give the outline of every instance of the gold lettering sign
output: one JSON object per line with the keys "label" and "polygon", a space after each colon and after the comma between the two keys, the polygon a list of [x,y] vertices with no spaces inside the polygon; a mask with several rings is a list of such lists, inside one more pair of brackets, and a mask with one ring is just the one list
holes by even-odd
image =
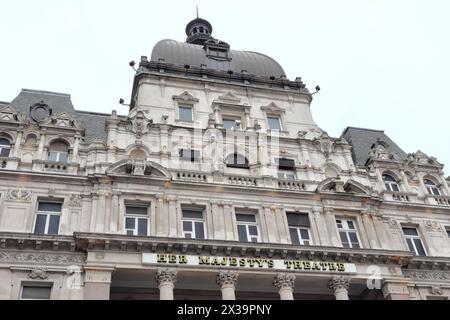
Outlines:
{"label": "gold lettering sign", "polygon": [[318,261],[298,260],[300,259],[292,260],[267,259],[265,258],[242,258],[232,257],[210,256],[199,256],[168,254],[159,254],[143,253],[143,263],[162,265],[178,265],[199,266],[222,267],[233,267],[259,269],[282,269],[295,271],[318,272],[356,272],[356,266],[353,264],[334,262]]}

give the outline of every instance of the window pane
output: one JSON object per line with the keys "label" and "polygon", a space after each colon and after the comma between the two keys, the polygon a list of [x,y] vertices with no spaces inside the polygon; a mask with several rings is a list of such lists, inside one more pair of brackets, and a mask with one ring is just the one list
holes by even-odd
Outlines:
{"label": "window pane", "polygon": [[300,232],[302,240],[309,240],[309,233],[307,229],[300,229]]}
{"label": "window pane", "polygon": [[236,120],[232,119],[223,119],[223,128],[229,130],[234,129],[236,124]]}
{"label": "window pane", "polygon": [[192,231],[192,222],[190,221],[183,221],[183,231]]}
{"label": "window pane", "polygon": [[268,117],[268,119],[269,129],[274,130],[281,130],[281,128],[280,121],[278,117]]}
{"label": "window pane", "polygon": [[129,236],[133,236],[134,235],[134,231],[132,230],[127,230],[127,235]]}
{"label": "window pane", "polygon": [[204,233],[204,229],[203,222],[195,222],[195,230],[196,238],[199,239],[204,239],[205,237]]}
{"label": "window pane", "polygon": [[51,161],[57,161],[58,153],[56,152],[48,152],[48,160]]}
{"label": "window pane", "polygon": [[61,162],[67,162],[68,160],[68,153],[61,152],[59,153],[59,157],[58,161]]}
{"label": "window pane", "polygon": [[51,289],[51,287],[39,286],[23,286],[22,293],[22,299],[50,299]]}
{"label": "window pane", "polygon": [[292,244],[296,245],[300,245],[300,241],[298,235],[297,228],[289,228],[291,239]]}
{"label": "window pane", "polygon": [[187,239],[191,239],[192,237],[192,233],[188,232],[186,233],[185,234],[185,238]]}
{"label": "window pane", "polygon": [[48,234],[54,235],[58,234],[59,227],[60,217],[59,215],[49,215],[50,218],[48,230]]}
{"label": "window pane", "polygon": [[340,233],[339,231],[340,238],[342,243],[344,247],[349,247],[349,244],[346,232],[342,231]]}
{"label": "window pane", "polygon": [[436,195],[440,195],[440,194],[439,190],[435,187],[433,187],[432,190],[432,194]]}
{"label": "window pane", "polygon": [[360,248],[360,247],[359,243],[352,243],[352,248]]}
{"label": "window pane", "polygon": [[243,242],[247,242],[248,241],[246,227],[245,225],[239,225],[237,226],[238,230],[238,233],[239,241]]}
{"label": "window pane", "polygon": [[413,247],[412,239],[408,238],[406,240],[410,251],[415,252],[414,245]]}
{"label": "window pane", "polygon": [[256,242],[254,243],[258,242],[258,241],[257,237],[252,237],[251,240],[251,242]]}
{"label": "window pane", "polygon": [[203,209],[182,209],[182,214],[183,218],[204,219],[203,218]]}
{"label": "window pane", "polygon": [[349,232],[348,234],[351,242],[354,243],[358,243],[358,239],[357,236],[355,232]]}
{"label": "window pane", "polygon": [[236,220],[238,221],[247,222],[256,222],[256,219],[254,214],[239,214],[237,212],[236,216]]}
{"label": "window pane", "polygon": [[45,232],[45,227],[46,223],[47,215],[42,215],[38,214],[36,220],[35,230],[34,233],[39,234],[44,234]]}
{"label": "window pane", "polygon": [[391,184],[392,190],[392,191],[397,192],[399,192],[399,188],[397,184]]}
{"label": "window pane", "polygon": [[295,226],[310,227],[309,218],[307,214],[292,213],[288,213],[287,215],[288,225],[291,226]]}
{"label": "window pane", "polygon": [[127,229],[134,229],[135,227],[135,218],[126,218],[125,227]]}
{"label": "window pane", "polygon": [[143,215],[147,215],[148,213],[148,208],[144,206],[126,206],[126,214],[132,214]]}
{"label": "window pane", "polygon": [[248,227],[249,231],[249,234],[253,236],[258,236],[258,231],[256,226],[249,225],[251,226]]}
{"label": "window pane", "polygon": [[0,156],[3,157],[8,157],[10,153],[10,149],[8,148],[1,148],[1,151]]}
{"label": "window pane", "polygon": [[10,142],[9,140],[4,138],[0,138],[0,145],[3,146],[10,146]]}
{"label": "window pane", "polygon": [[62,203],[41,202],[40,203],[39,201],[38,207],[38,211],[45,212],[61,212],[62,204]]}
{"label": "window pane", "polygon": [[450,229],[447,229],[446,231],[449,238],[450,238]]}
{"label": "window pane", "polygon": [[403,227],[403,232],[405,235],[409,235],[418,236],[417,230],[418,229],[414,228]]}
{"label": "window pane", "polygon": [[355,229],[353,221],[349,220],[348,219],[347,224],[349,229]]}
{"label": "window pane", "polygon": [[279,170],[294,170],[295,165],[295,161],[293,159],[289,159],[281,158],[283,159],[278,159],[278,166]]}
{"label": "window pane", "polygon": [[180,106],[179,109],[179,119],[183,121],[192,121],[192,108],[190,107],[184,107]]}
{"label": "window pane", "polygon": [[418,239],[414,239],[414,242],[417,250],[417,254],[420,256],[426,256],[425,250],[420,239],[416,238]]}
{"label": "window pane", "polygon": [[143,236],[147,236],[148,234],[147,219],[141,218],[139,218],[138,221],[138,235]]}

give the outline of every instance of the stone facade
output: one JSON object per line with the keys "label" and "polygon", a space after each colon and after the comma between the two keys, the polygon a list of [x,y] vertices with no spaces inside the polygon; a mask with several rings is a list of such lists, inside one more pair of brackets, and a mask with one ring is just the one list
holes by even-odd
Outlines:
{"label": "stone facade", "polygon": [[[50,288],[50,299],[160,298],[157,291],[163,287],[162,299],[208,296],[227,299],[251,297],[264,297],[280,298],[366,299],[368,291],[376,290],[383,299],[421,299],[450,297],[450,180],[444,177],[442,163],[420,151],[407,155],[381,131],[348,127],[339,138],[331,137],[314,123],[311,111],[312,96],[300,80],[290,81],[285,78],[223,70],[217,67],[176,65],[162,57],[142,58],[134,80],[130,109],[128,115],[90,113],[74,110],[69,95],[24,89],[11,103],[0,103],[0,132],[1,144],[0,175],[0,299],[20,299],[37,288]],[[183,255],[238,258],[250,260],[249,265],[197,265]],[[161,260],[144,265],[142,256],[148,253],[172,254],[180,259],[169,257],[170,270]],[[292,268],[281,272],[273,260],[292,261]],[[417,232],[413,241],[416,252],[411,252],[405,232]],[[292,214],[302,214],[308,222],[297,225],[291,221]],[[317,265],[296,267],[295,261],[321,261]],[[201,212],[201,219],[188,220],[186,211]],[[207,40],[205,47],[211,51],[222,43]],[[129,214],[129,207],[145,208],[144,214]],[[241,214],[253,215],[254,221],[242,224]],[[230,164],[230,156],[234,154],[245,162]],[[263,259],[270,268],[249,268],[253,263],[262,265]],[[351,269],[339,271],[339,263],[351,265]],[[227,129],[228,119],[235,119],[235,128]],[[202,223],[204,237],[200,236],[196,223]],[[417,240],[421,242],[425,254],[421,254]],[[243,231],[251,242],[242,241]],[[227,54],[238,59],[227,47]]]}

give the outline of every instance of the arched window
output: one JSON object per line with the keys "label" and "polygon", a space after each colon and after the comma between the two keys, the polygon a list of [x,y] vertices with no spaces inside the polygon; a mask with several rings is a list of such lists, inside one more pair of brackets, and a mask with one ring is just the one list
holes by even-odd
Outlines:
{"label": "arched window", "polygon": [[385,186],[388,191],[398,192],[400,191],[399,188],[398,184],[395,178],[394,178],[390,175],[389,175],[386,174],[382,176]]}
{"label": "arched window", "polygon": [[200,33],[204,33],[204,28],[202,27],[199,28],[200,32]]}
{"label": "arched window", "polygon": [[440,193],[439,189],[435,183],[432,180],[426,179],[425,178],[424,183],[426,188],[429,194],[434,195],[440,195]]}
{"label": "arched window", "polygon": [[50,146],[48,154],[48,159],[49,161],[62,162],[67,162],[68,160],[68,145],[64,142],[59,141],[57,142],[53,142]]}
{"label": "arched window", "polygon": [[226,163],[227,167],[238,168],[248,169],[249,167],[249,163],[246,157],[243,156],[237,153],[236,153],[229,155],[226,159]]}
{"label": "arched window", "polygon": [[3,157],[9,157],[11,145],[9,140],[5,138],[0,138],[0,156]]}

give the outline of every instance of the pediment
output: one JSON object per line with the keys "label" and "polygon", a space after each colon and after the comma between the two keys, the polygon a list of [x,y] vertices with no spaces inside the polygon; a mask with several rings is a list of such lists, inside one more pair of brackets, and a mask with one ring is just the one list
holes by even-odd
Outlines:
{"label": "pediment", "polygon": [[279,106],[279,105],[274,102],[271,102],[270,104],[261,107],[261,110],[268,112],[277,113],[282,113],[286,111]]}
{"label": "pediment", "polygon": [[192,103],[197,102],[200,100],[189,93],[190,92],[185,91],[179,95],[175,95],[171,97],[175,100],[178,100],[183,102]]}
{"label": "pediment", "polygon": [[72,114],[66,112],[62,112],[48,118],[43,124],[52,125],[60,127],[79,129],[81,129],[82,128],[78,121],[74,118]]}
{"label": "pediment", "polygon": [[240,103],[241,101],[242,100],[231,92],[229,91],[222,95],[217,98],[222,101],[236,103]]}
{"label": "pediment", "polygon": [[18,112],[13,108],[10,106],[8,105],[1,108],[0,109],[0,120],[3,121],[16,121]]}

